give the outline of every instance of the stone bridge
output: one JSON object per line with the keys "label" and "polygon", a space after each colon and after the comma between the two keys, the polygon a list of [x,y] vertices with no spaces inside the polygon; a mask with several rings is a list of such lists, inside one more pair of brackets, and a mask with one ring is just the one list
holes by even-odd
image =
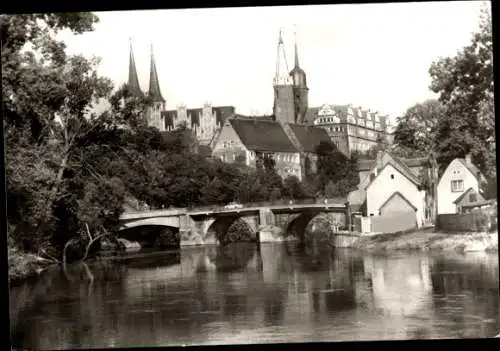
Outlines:
{"label": "stone bridge", "polygon": [[211,244],[218,244],[236,241],[238,238],[224,238],[229,228],[238,219],[243,221],[251,232],[251,240],[260,242],[285,240],[293,238],[300,239],[310,221],[319,214],[330,213],[334,216],[341,226],[350,228],[350,205],[345,201],[302,204],[276,204],[256,205],[248,204],[240,208],[229,209],[225,207],[181,208],[124,213],[120,218],[121,230],[125,230],[138,227],[149,227],[153,226],[166,228],[175,234],[180,246]]}

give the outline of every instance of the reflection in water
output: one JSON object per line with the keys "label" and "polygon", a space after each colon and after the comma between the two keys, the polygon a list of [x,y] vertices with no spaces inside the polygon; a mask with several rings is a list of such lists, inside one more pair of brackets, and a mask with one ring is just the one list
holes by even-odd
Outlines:
{"label": "reflection in water", "polygon": [[488,255],[455,257],[414,255],[370,256],[347,250],[324,251],[317,247],[304,247],[299,244],[284,243],[264,244],[243,243],[219,247],[190,248],[180,251],[130,255],[120,262],[98,262],[85,266],[70,266],[67,272],[69,279],[60,270],[45,274],[35,283],[27,283],[11,290],[12,337],[15,347],[44,349],[140,346],[160,346],[184,344],[215,344],[394,339],[409,339],[463,337],[490,337],[500,330],[498,283],[498,257]]}

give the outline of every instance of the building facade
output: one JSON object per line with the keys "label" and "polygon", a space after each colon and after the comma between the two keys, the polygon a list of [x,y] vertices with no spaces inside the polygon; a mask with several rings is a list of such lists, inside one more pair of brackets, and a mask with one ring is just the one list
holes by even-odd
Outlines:
{"label": "building facade", "polygon": [[479,194],[481,184],[486,181],[486,180],[477,167],[472,163],[470,155],[468,155],[464,158],[458,158],[453,160],[448,166],[441,177],[439,181],[437,189],[438,195],[438,214],[450,214],[457,213],[457,205],[455,202],[463,193],[472,191],[475,193]]}
{"label": "building facade", "polygon": [[391,144],[393,140],[393,134],[388,120],[388,116],[382,116],[378,112],[351,105],[337,105],[325,104],[318,108],[313,108],[309,109],[306,121],[309,124],[320,127],[326,130],[332,141],[346,156],[350,156],[353,151],[365,152],[374,146],[382,144],[387,145]]}
{"label": "building facade", "polygon": [[183,125],[192,130],[201,145],[210,145],[214,138],[219,132],[227,118],[235,114],[235,107],[231,106],[213,106],[206,102],[202,108],[197,108],[189,109],[184,105],[180,105],[174,110],[168,110],[163,113],[166,130],[173,130]]}

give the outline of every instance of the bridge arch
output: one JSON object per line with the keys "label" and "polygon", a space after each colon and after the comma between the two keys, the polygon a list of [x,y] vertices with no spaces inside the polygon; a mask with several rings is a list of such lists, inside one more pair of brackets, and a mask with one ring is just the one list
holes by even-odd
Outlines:
{"label": "bridge arch", "polygon": [[[302,242],[308,241],[308,237],[306,231],[307,228],[313,219],[321,215],[330,215],[330,212],[304,212],[306,213],[297,214],[293,216],[289,219],[288,223],[285,228],[284,232],[285,238],[288,237],[293,236],[297,238]],[[333,231],[329,225],[323,228],[328,231]]]}
{"label": "bridge arch", "polygon": [[179,220],[171,217],[154,217],[127,221],[119,229],[118,236],[131,241],[138,241],[142,247],[153,247],[151,246],[162,248],[173,247],[177,248],[180,247],[180,241]]}
{"label": "bridge arch", "polygon": [[[230,215],[220,216],[207,222],[204,229],[204,243],[214,243],[224,245],[234,242],[247,241],[257,241],[258,216],[248,216],[236,214],[232,214]],[[229,230],[238,221],[247,229],[245,234],[244,228],[241,233],[236,230],[229,232]]]}

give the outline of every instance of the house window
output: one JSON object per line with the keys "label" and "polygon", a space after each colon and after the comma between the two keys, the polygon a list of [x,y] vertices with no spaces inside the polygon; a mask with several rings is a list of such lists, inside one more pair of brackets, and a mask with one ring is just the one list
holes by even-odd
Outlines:
{"label": "house window", "polygon": [[463,192],[464,187],[463,182],[463,180],[455,180],[451,181],[451,191],[454,192]]}
{"label": "house window", "polygon": [[392,179],[394,179],[394,174],[391,174],[390,177]]}
{"label": "house window", "polygon": [[477,194],[470,194],[469,197],[469,202],[476,202],[477,200]]}

